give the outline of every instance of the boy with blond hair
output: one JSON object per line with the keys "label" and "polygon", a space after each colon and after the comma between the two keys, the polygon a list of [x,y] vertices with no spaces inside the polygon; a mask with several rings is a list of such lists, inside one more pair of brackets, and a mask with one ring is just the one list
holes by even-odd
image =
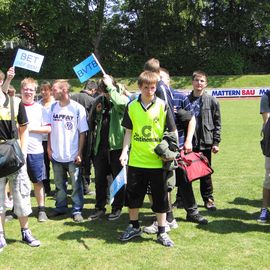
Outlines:
{"label": "boy with blond hair", "polygon": [[142,205],[149,184],[151,188],[153,202],[152,209],[156,214],[158,225],[158,230],[157,241],[167,247],[172,247],[174,244],[167,233],[165,232],[166,216],[169,206],[167,188],[167,180],[164,173],[162,161],[154,151],[154,148],[161,142],[165,130],[175,133],[176,129],[172,114],[165,102],[155,95],[157,82],[158,78],[156,74],[150,71],[145,71],[138,77],[138,85],[141,92],[138,98],[129,103],[125,112],[122,124],[126,130],[123,145],[123,149],[120,158],[122,166],[128,165],[127,186],[127,205],[129,208],[129,216],[130,220],[129,225],[120,238],[121,241],[127,241],[142,234],[139,222],[139,209]]}
{"label": "boy with blond hair", "polygon": [[25,78],[21,83],[21,93],[22,101],[25,107],[29,123],[28,128],[29,133],[29,137],[27,149],[27,169],[29,177],[34,187],[34,193],[37,201],[38,207],[38,222],[44,222],[48,220],[45,210],[45,193],[44,189],[43,180],[46,179],[46,176],[44,160],[44,152],[42,142],[43,134],[48,134],[51,130],[49,123],[48,115],[46,111],[39,103],[35,102],[35,98],[38,85],[37,81],[32,78]]}
{"label": "boy with blond hair", "polygon": [[[34,238],[29,228],[28,216],[32,213],[30,193],[31,191],[31,184],[27,174],[26,165],[24,165],[19,171],[11,175],[9,179],[12,181],[12,189],[14,204],[14,212],[18,218],[20,224],[22,237],[22,241],[33,247],[37,247],[40,245],[40,241]],[[7,140],[13,138],[13,131],[11,127],[10,99],[6,93],[2,91],[3,81],[5,77],[1,71],[0,73],[0,140]],[[14,108],[15,120],[17,123],[17,127],[15,133],[15,137],[18,138],[22,151],[26,159],[27,152],[28,132],[27,124],[28,126],[28,121],[25,109],[22,103],[19,99],[14,99]],[[5,200],[5,180],[0,178],[0,253],[3,249],[7,245],[4,232],[5,216],[5,208],[4,204]]]}

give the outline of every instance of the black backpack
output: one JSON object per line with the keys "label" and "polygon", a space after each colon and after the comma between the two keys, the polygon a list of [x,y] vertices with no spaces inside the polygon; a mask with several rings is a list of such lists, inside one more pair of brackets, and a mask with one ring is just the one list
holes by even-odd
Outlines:
{"label": "black backpack", "polygon": [[[261,144],[261,148],[263,153],[266,157],[270,157],[270,117],[269,117],[265,125],[262,130],[263,138],[260,143]],[[268,96],[269,105],[270,107],[270,92],[268,91],[264,94]]]}

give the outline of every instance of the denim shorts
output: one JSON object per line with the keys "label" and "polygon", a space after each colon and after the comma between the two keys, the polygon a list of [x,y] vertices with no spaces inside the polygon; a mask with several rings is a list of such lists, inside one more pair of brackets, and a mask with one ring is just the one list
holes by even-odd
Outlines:
{"label": "denim shorts", "polygon": [[27,154],[27,171],[30,179],[32,183],[37,183],[43,180],[44,179],[46,179],[45,171],[44,158],[44,154],[42,153],[40,154]]}

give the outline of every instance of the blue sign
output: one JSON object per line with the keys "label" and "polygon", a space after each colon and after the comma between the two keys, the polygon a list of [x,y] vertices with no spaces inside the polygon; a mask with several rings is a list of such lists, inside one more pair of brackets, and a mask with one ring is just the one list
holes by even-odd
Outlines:
{"label": "blue sign", "polygon": [[124,166],[122,170],[119,173],[111,184],[110,187],[110,205],[113,202],[115,194],[125,185],[127,181],[126,180],[126,167]]}
{"label": "blue sign", "polygon": [[86,81],[100,71],[101,71],[101,67],[100,67],[98,62],[95,59],[93,55],[91,55],[79,64],[74,67],[73,68],[81,83],[85,82]]}

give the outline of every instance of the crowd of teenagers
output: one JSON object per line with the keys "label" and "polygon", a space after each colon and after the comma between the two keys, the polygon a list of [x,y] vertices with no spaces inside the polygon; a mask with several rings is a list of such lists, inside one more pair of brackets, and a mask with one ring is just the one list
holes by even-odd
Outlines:
{"label": "crowd of teenagers", "polygon": [[[138,93],[129,93],[124,86],[114,81],[112,77],[106,74],[98,81],[89,80],[82,91],[74,94],[70,90],[70,83],[66,80],[56,80],[52,83],[45,81],[38,86],[37,81],[32,78],[22,79],[20,87],[20,98],[15,95],[11,83],[15,73],[14,68],[8,69],[6,79],[4,73],[0,71],[0,140],[11,139],[10,99],[14,99],[14,104],[17,127],[17,134],[27,163],[16,173],[0,180],[0,251],[6,246],[4,228],[6,207],[12,196],[13,212],[18,218],[21,227],[22,241],[33,247],[40,246],[40,241],[29,231],[28,216],[32,213],[30,195],[32,184],[38,208],[37,220],[45,223],[49,218],[69,213],[67,195],[67,184],[71,184],[72,217],[75,222],[90,221],[106,217],[110,221],[116,220],[120,217],[124,206],[128,206],[129,224],[119,238],[120,241],[127,241],[144,233],[157,234],[157,242],[171,248],[174,244],[169,235],[169,231],[178,227],[173,211],[173,207],[183,207],[186,212],[186,221],[206,225],[209,221],[200,214],[193,191],[192,184],[186,178],[182,170],[175,165],[175,158],[181,148],[186,152],[202,152],[208,159],[211,165],[211,154],[219,152],[219,144],[221,140],[221,120],[220,107],[217,99],[206,93],[207,75],[202,71],[195,71],[192,76],[193,91],[187,96],[171,88],[169,72],[161,67],[157,59],[152,58],[144,64],[144,71],[138,76]],[[212,212],[216,210],[211,175],[200,178],[200,192],[205,208]],[[117,192],[112,203],[110,213],[105,215],[108,202],[108,188],[110,181],[116,177],[125,165],[127,169],[127,183]],[[149,197],[152,211],[156,214],[156,220],[149,226],[141,227],[139,220],[139,210],[143,204],[146,193]],[[83,217],[84,195],[95,193],[95,206],[89,217]],[[51,196],[54,190],[55,206],[53,213],[47,213],[45,204],[47,196]],[[90,190],[90,173],[93,165],[95,180],[95,191]],[[177,187],[176,200],[172,204],[171,191]],[[53,175],[55,188],[51,189],[50,175]],[[37,100],[38,92],[42,97]],[[53,173],[49,172],[52,167]]]}

